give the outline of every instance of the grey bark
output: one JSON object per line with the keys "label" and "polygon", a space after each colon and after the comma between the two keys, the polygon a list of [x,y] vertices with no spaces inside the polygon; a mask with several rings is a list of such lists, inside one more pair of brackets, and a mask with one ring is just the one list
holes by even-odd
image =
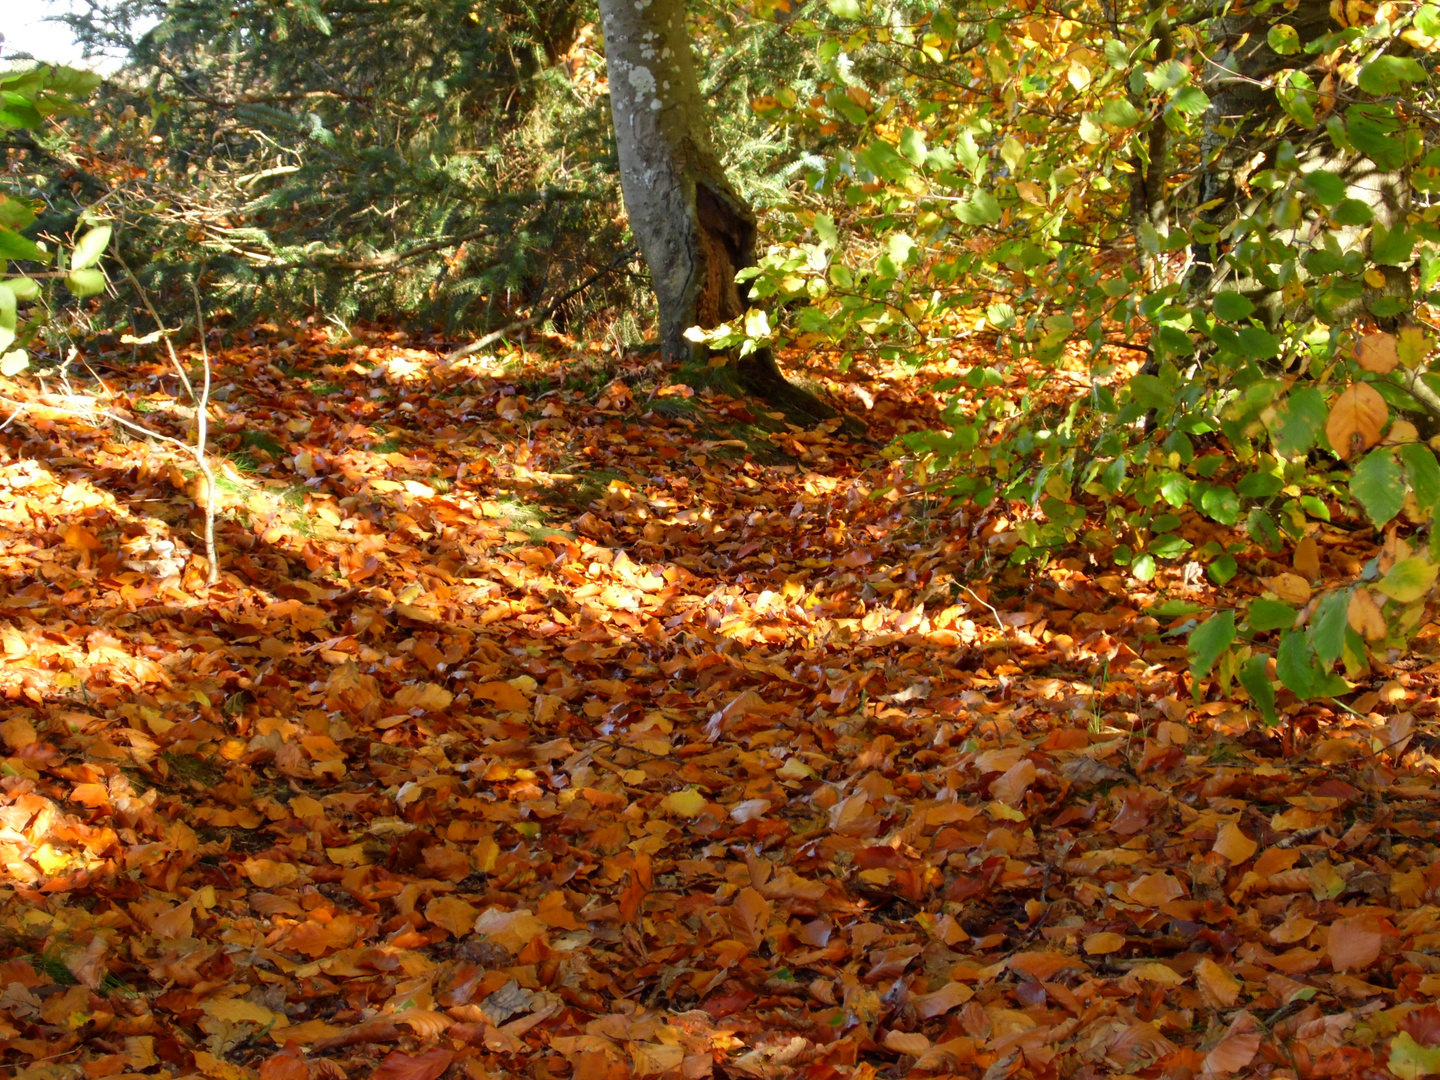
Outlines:
{"label": "grey bark", "polygon": [[755,216],[727,180],[713,145],[691,54],[682,0],[600,0],[613,122],[619,156],[621,184],[632,231],[651,272],[659,306],[661,348],[667,362],[680,363],[694,358],[697,348],[683,336],[690,325],[713,326],[744,313],[743,299],[734,281],[734,272],[754,262]]}
{"label": "grey bark", "polygon": [[[743,317],[748,307],[748,287],[736,285],[736,272],[755,263],[756,218],[753,210],[727,179],[711,138],[707,106],[698,85],[682,0],[599,0],[622,191],[632,231],[650,271],[657,299],[662,356],[667,364],[684,365],[703,358],[707,350],[684,337],[689,327],[711,328]],[[741,389],[783,407],[822,418],[835,412],[784,379],[768,349],[731,361]]]}

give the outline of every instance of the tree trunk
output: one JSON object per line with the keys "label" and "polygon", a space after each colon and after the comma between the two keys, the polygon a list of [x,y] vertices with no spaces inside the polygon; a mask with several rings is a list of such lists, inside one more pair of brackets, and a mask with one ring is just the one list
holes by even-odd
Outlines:
{"label": "tree trunk", "polygon": [[[745,317],[749,287],[735,283],[736,272],[755,263],[756,215],[729,182],[712,143],[706,105],[699,89],[686,26],[684,0],[599,0],[623,196],[632,231],[651,273],[658,304],[660,343],[665,362],[682,366],[704,360],[709,351],[684,337],[690,326],[710,328]],[[739,388],[785,410],[819,418],[834,416],[836,412],[785,379],[768,349],[730,362]]]}

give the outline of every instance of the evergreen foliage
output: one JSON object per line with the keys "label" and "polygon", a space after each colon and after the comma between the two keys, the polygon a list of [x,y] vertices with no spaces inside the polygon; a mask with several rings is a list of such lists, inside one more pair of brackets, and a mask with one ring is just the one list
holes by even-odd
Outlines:
{"label": "evergreen foliage", "polygon": [[[629,243],[621,210],[594,12],[583,0],[510,0],[496,5],[457,0],[274,4],[121,0],[72,19],[78,36],[93,48],[128,50],[131,62],[103,94],[92,150],[71,163],[121,186],[109,202],[123,219],[119,248],[148,289],[177,311],[187,303],[189,281],[202,273],[214,316],[322,314],[342,323],[355,318],[385,318],[457,332],[503,325],[608,266]],[[754,71],[772,71],[787,59],[761,52],[799,48],[771,29],[758,35],[719,8],[697,13],[707,85],[728,122],[720,134],[741,185],[781,192],[773,126],[746,108]],[[637,261],[607,275],[555,315],[562,326],[580,310],[605,311],[623,338],[639,336],[643,278]]]}

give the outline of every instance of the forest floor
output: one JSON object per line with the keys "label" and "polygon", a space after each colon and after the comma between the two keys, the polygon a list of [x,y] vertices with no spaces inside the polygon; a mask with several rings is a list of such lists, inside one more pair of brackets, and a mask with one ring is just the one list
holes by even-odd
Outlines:
{"label": "forest floor", "polygon": [[[182,453],[82,419],[54,383],[0,433],[0,1063],[21,1080],[343,1080],[776,1077],[1422,1076],[1440,1067],[1440,801],[1432,656],[1380,674],[1339,707],[1284,702],[1285,732],[1266,730],[1242,700],[1192,699],[1178,599],[1208,599],[1168,570],[1148,585],[1072,562],[1004,570],[1011,510],[947,508],[911,494],[880,450],[895,433],[932,424],[936,408],[906,376],[809,369],[871,427],[865,442],[827,426],[798,431],[744,403],[665,386],[652,395],[603,356],[550,339],[539,352],[445,369],[420,345],[380,331],[341,346],[305,327],[261,333],[215,354],[222,582],[205,585],[191,467]],[[182,436],[188,416],[162,363],[134,364],[90,356],[114,411]],[[1321,575],[1376,548],[1369,532],[1341,521],[1321,537]]]}

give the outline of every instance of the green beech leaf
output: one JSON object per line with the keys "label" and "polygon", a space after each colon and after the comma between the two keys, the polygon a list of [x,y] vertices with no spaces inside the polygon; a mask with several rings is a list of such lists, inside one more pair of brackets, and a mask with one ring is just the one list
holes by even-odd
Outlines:
{"label": "green beech leaf", "polygon": [[1139,125],[1141,121],[1141,116],[1137,109],[1129,100],[1122,98],[1116,98],[1106,102],[1100,109],[1100,119],[1102,123],[1118,127],[1134,127]]}
{"label": "green beech leaf", "polygon": [[1322,663],[1328,666],[1333,664],[1342,656],[1348,620],[1347,614],[1351,588],[1330,591],[1319,601],[1310,619],[1309,634],[1313,649]]}
{"label": "green beech leaf", "polygon": [[1256,309],[1254,303],[1238,292],[1226,290],[1216,293],[1213,302],[1213,309],[1217,317],[1229,321],[1237,321],[1253,314]]}
{"label": "green beech leaf", "polygon": [[48,261],[48,254],[33,242],[11,229],[0,227],[0,259],[37,261],[42,263]]}
{"label": "green beech leaf", "polygon": [[67,289],[77,297],[86,297],[103,292],[106,286],[106,280],[103,274],[98,270],[86,268],[72,271],[65,276],[64,281]]}
{"label": "green beech leaf", "polygon": [[1153,538],[1147,546],[1149,552],[1159,558],[1172,559],[1178,558],[1191,548],[1192,544],[1187,540],[1175,534],[1163,534]]}
{"label": "green beech leaf", "polygon": [[1372,235],[1371,256],[1374,262],[1380,265],[1401,266],[1411,260],[1417,237],[1402,224],[1397,224],[1392,230],[1377,222]]}
{"label": "green beech leaf", "polygon": [[1275,704],[1275,689],[1267,673],[1268,659],[1265,655],[1255,655],[1250,658],[1239,672],[1239,680],[1267,725],[1274,726],[1278,721]]}
{"label": "green beech leaf", "polygon": [[1201,510],[1214,521],[1229,526],[1236,524],[1239,518],[1240,508],[1239,498],[1235,490],[1227,485],[1216,485],[1208,488],[1201,496],[1199,501]]}
{"label": "green beech leaf", "polygon": [[1272,50],[1281,55],[1292,55],[1300,51],[1300,43],[1298,34],[1294,27],[1282,24],[1277,24],[1269,28],[1267,35],[1267,42]]}
{"label": "green beech leaf", "polygon": [[99,225],[87,231],[76,243],[71,258],[70,266],[72,271],[85,269],[94,266],[103,253],[110,240],[113,231],[111,225]]}
{"label": "green beech leaf", "polygon": [[1283,482],[1280,477],[1271,473],[1257,472],[1246,475],[1237,485],[1237,490],[1239,494],[1248,498],[1267,498],[1279,492],[1283,486]]}
{"label": "green beech leaf", "polygon": [[1427,81],[1427,76],[1422,66],[1412,58],[1386,54],[1378,57],[1361,68],[1357,80],[1358,87],[1366,93],[1379,96],[1395,94],[1404,88],[1407,83],[1421,83]]}
{"label": "green beech leaf", "polygon": [[1346,197],[1347,186],[1344,180],[1336,174],[1322,169],[1306,174],[1302,180],[1302,187],[1318,202],[1327,207],[1336,206]]}
{"label": "green beech leaf", "polygon": [[0,227],[16,230],[24,229],[34,222],[36,215],[28,201],[0,193]]}
{"label": "green beech leaf", "polygon": [[1295,609],[1281,601],[1260,597],[1251,602],[1245,620],[1252,631],[1263,632],[1279,629],[1290,629],[1294,624],[1297,614]]}
{"label": "green beech leaf", "polygon": [[42,118],[34,103],[25,95],[8,90],[0,90],[0,129],[13,129],[17,128],[34,129],[41,127]]}
{"label": "green beech leaf", "polygon": [[995,196],[988,191],[980,188],[969,199],[957,205],[955,212],[957,217],[964,223],[974,225],[989,225],[998,222],[1001,216],[1001,208]]}
{"label": "green beech leaf", "polygon": [[1354,469],[1349,484],[1351,495],[1359,502],[1374,525],[1379,528],[1396,516],[1404,504],[1405,487],[1400,468],[1393,451],[1388,448],[1377,448],[1366,455]]}
{"label": "green beech leaf", "polygon": [[1317,660],[1307,638],[1302,632],[1286,631],[1282,635],[1276,658],[1276,673],[1282,684],[1289,689],[1298,697],[1304,699],[1311,697],[1319,674]]}
{"label": "green beech leaf", "polygon": [[1227,610],[1216,614],[1196,627],[1190,634],[1187,643],[1192,675],[1197,681],[1207,676],[1222,653],[1227,650],[1235,638],[1235,626],[1234,611]]}
{"label": "green beech leaf", "polygon": [[1283,457],[1292,458],[1306,454],[1315,446],[1328,418],[1329,411],[1321,391],[1312,385],[1292,391],[1278,409],[1278,426],[1273,433],[1276,449]]}
{"label": "green beech leaf", "polygon": [[1414,556],[1395,564],[1377,586],[1380,592],[1402,604],[1412,603],[1428,594],[1434,584],[1440,566],[1421,556]]}
{"label": "green beech leaf", "polygon": [[1214,559],[1207,567],[1207,574],[1216,585],[1224,585],[1234,578],[1238,570],[1238,564],[1232,555],[1222,554]]}
{"label": "green beech leaf", "polygon": [[1171,105],[1174,109],[1188,117],[1195,117],[1204,113],[1210,107],[1210,100],[1207,94],[1198,87],[1191,85],[1184,85],[1177,89],[1171,99]]}

